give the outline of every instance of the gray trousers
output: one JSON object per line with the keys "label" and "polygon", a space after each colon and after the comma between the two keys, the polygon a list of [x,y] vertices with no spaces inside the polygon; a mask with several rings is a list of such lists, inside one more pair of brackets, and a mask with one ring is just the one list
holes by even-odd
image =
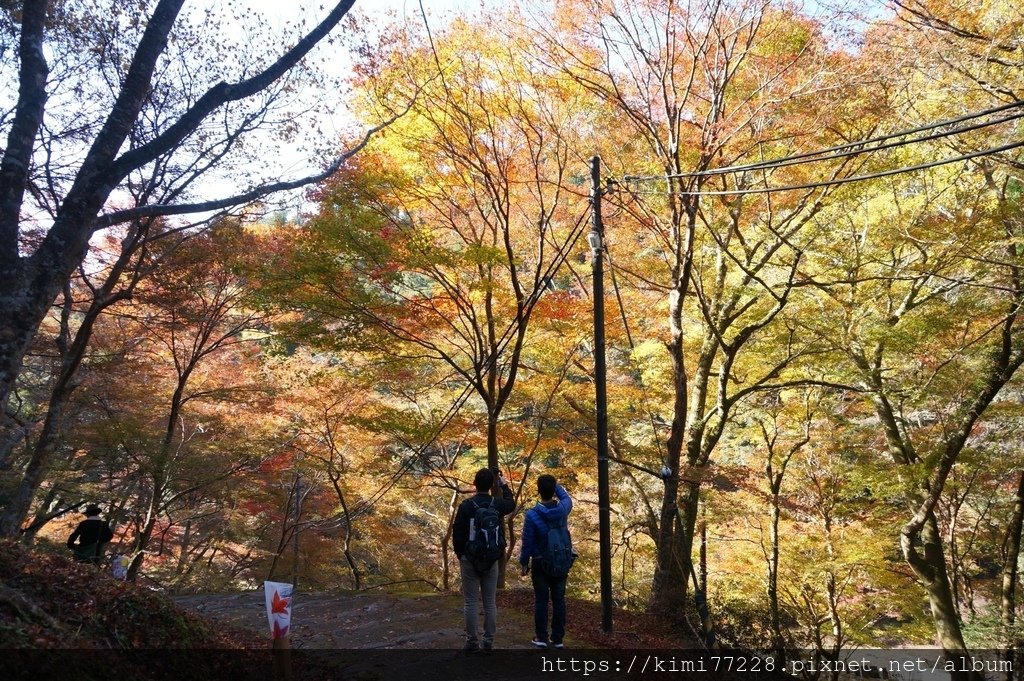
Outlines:
{"label": "gray trousers", "polygon": [[493,644],[496,628],[497,613],[496,608],[496,591],[500,561],[495,561],[489,571],[482,576],[478,575],[467,558],[463,557],[460,561],[462,586],[464,598],[465,627],[467,642],[477,642],[479,625],[478,616],[478,600],[482,594],[484,614],[484,626],[482,642],[486,647]]}

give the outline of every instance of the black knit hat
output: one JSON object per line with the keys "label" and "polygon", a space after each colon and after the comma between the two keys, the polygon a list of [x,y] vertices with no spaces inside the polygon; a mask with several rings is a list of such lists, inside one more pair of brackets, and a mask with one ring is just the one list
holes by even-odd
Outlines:
{"label": "black knit hat", "polygon": [[100,507],[94,504],[90,504],[92,505],[87,506],[84,512],[84,515],[89,516],[95,515],[99,515],[103,512]]}

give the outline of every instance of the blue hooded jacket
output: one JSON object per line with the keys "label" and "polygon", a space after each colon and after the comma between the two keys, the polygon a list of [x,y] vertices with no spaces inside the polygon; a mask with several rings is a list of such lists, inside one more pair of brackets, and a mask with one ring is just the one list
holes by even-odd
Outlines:
{"label": "blue hooded jacket", "polygon": [[555,487],[555,498],[546,502],[542,502],[526,511],[523,527],[520,557],[520,563],[524,566],[528,565],[530,557],[537,558],[541,557],[546,546],[549,527],[557,527],[570,514],[573,504],[572,499],[560,484]]}

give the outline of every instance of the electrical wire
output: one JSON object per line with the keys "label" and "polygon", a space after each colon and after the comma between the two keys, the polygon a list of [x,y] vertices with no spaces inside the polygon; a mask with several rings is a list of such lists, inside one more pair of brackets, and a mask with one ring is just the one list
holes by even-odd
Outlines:
{"label": "electrical wire", "polygon": [[[1004,152],[1024,146],[1024,139],[996,147],[980,150],[966,154],[912,166],[903,167],[862,175],[838,178],[816,182],[781,186],[730,190],[670,191],[630,190],[635,195],[715,196],[735,196],[749,194],[759,194],[786,191],[814,189],[886,177],[899,174],[917,171]],[[665,180],[667,176],[659,179]]]}
{"label": "electrical wire", "polygon": [[[628,341],[631,350],[635,351],[636,347],[630,329],[620,291],[615,273],[616,269],[612,260],[610,251],[605,243],[603,250],[606,257],[611,275],[613,287]],[[641,376],[640,381],[645,409],[648,415],[655,441],[658,446],[659,455],[661,455],[663,468],[668,466],[668,455],[667,448],[663,449],[661,440],[658,435],[658,430],[648,391]]]}
{"label": "electrical wire", "polygon": [[[686,178],[713,176],[757,170],[768,170],[787,166],[838,159],[943,138],[989,127],[1024,117],[1024,101],[1017,101],[953,119],[936,122],[911,129],[819,150],[792,155],[774,160],[689,173],[670,174],[659,176],[624,176],[623,183],[636,183]],[[801,184],[747,189],[686,191],[671,192],[683,196],[732,196],[756,193],[760,194],[783,191],[808,190],[892,176],[898,174],[923,170],[1000,153],[1024,146],[1024,140],[926,163],[866,174]],[[610,253],[605,245],[603,250],[607,257],[622,320],[631,349],[635,349]],[[660,452],[660,444],[653,412],[650,407],[646,387],[642,383],[645,404]],[[1018,109],[1008,115],[990,120],[963,126],[959,124],[975,119],[1011,110]],[[634,188],[630,194],[666,195],[670,192],[643,191]],[[959,126],[911,139],[902,139],[909,136],[949,127]]]}
{"label": "electrical wire", "polygon": [[989,121],[940,132],[914,139],[882,145],[868,149],[862,147],[962,123],[970,120],[1024,106],[1024,100],[1015,100],[1014,102],[955,118],[936,122],[897,132],[813,151],[801,153],[755,163],[674,174],[643,176],[625,176],[622,181],[636,183],[728,174],[830,160],[938,139],[988,127],[1024,117],[1024,111],[1019,111],[1004,117]]}
{"label": "electrical wire", "polygon": [[[421,457],[428,447],[434,444],[443,431],[452,422],[472,393],[473,388],[472,384],[468,384],[446,413],[427,441],[403,461],[396,472],[370,497],[359,502],[353,508],[353,514],[365,512],[390,492]],[[544,273],[538,280],[538,284],[527,300],[525,308],[530,309],[538,303],[546,288],[544,284],[562,265],[584,232],[581,227],[590,215],[590,209],[582,213],[569,235],[564,246],[550,263]],[[505,329],[484,367],[485,371],[491,369],[512,339],[512,335],[517,326],[517,321],[512,321]]]}
{"label": "electrical wire", "polygon": [[[994,120],[932,134],[898,142],[891,142],[868,148],[861,148],[811,159],[807,160],[794,160],[789,158],[746,165],[715,169],[698,173],[682,174],[673,177],[688,177],[700,175],[713,176],[753,170],[772,170],[783,167],[828,161],[856,156],[928,141],[932,141],[968,132],[985,128],[1024,117],[1024,111],[1019,111],[1010,115]],[[856,146],[862,146],[863,142],[858,142]]]}
{"label": "electrical wire", "polygon": [[[428,440],[405,460],[386,483],[372,495],[356,504],[353,512],[362,512],[370,508],[386,495],[391,490],[422,456],[428,447],[432,445],[460,411],[472,392],[473,384],[469,383],[442,418]],[[580,227],[589,215],[589,211],[584,211],[570,233],[565,246],[552,261],[543,275],[536,280],[534,290],[524,307],[528,314],[540,299],[545,289],[544,284],[562,264],[583,233]],[[483,368],[485,372],[491,370],[509,343],[519,320],[517,319],[509,323]],[[423,6],[422,0],[420,0],[419,7],[427,30],[439,75],[444,79],[444,71],[440,63]]]}

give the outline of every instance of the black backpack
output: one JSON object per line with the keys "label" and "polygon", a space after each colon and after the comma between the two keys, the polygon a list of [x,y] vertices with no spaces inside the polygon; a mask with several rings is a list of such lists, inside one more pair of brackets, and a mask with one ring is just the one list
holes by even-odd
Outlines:
{"label": "black backpack", "polygon": [[479,505],[473,501],[475,512],[470,522],[469,538],[465,553],[478,574],[485,574],[502,554],[502,541],[500,529],[501,517],[497,509],[493,496],[490,503],[485,505]]}
{"label": "black backpack", "polygon": [[541,555],[540,566],[544,573],[553,579],[560,579],[567,576],[576,558],[576,554],[573,549],[567,525],[567,517],[563,516],[558,525],[551,525],[546,516],[538,511],[537,514],[548,527],[547,540],[545,547]]}

